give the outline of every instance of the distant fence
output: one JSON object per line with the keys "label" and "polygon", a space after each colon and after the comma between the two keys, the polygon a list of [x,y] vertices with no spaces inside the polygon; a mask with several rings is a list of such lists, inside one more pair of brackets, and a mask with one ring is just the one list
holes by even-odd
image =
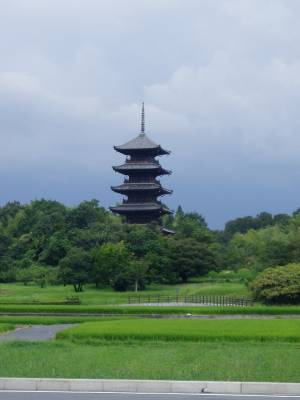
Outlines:
{"label": "distant fence", "polygon": [[196,304],[206,306],[249,306],[253,305],[252,300],[245,298],[235,298],[224,296],[210,296],[188,295],[187,296],[181,295],[170,296],[166,295],[132,295],[128,297],[128,304],[162,304],[175,303],[179,304],[185,303]]}

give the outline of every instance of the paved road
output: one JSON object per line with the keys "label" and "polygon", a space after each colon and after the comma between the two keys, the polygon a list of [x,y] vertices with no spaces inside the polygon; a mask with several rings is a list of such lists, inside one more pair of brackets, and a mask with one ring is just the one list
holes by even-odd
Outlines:
{"label": "paved road", "polygon": [[[193,395],[171,394],[134,394],[112,393],[73,393],[37,392],[4,392],[0,391],[0,400],[72,400],[70,399],[78,400],[193,400],[248,400],[249,396],[242,396],[236,395],[232,396],[228,395]],[[276,400],[283,398],[286,400],[293,400],[300,399],[300,396],[294,396],[290,397],[282,396],[251,396],[251,400]]]}
{"label": "paved road", "polygon": [[28,327],[22,327],[15,330],[6,334],[0,335],[0,341],[11,341],[15,340],[34,341],[38,341],[49,340],[54,338],[57,332],[61,331],[70,327],[74,324],[58,324],[56,325],[36,325]]}
{"label": "paved road", "polygon": [[[70,393],[40,392],[4,392],[0,391],[0,400],[39,400],[37,399],[46,400],[72,400],[70,399],[79,400],[165,400],[169,399],[176,400],[189,400],[193,399],[204,400],[247,400],[248,396],[212,395],[201,395],[165,394],[134,394],[112,393]],[[267,400],[278,399],[281,397],[271,396],[251,396],[251,400]],[[283,397],[287,400],[292,400],[299,399],[300,397],[291,396],[293,397]]]}

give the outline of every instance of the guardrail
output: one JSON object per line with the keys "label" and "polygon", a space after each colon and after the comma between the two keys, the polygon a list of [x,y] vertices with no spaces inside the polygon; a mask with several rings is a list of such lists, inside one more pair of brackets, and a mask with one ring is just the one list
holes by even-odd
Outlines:
{"label": "guardrail", "polygon": [[173,296],[165,295],[129,295],[128,298],[128,304],[150,304],[185,303],[196,304],[205,306],[249,306],[253,305],[252,299],[242,298],[238,298],[223,296],[210,296],[188,295],[177,295]]}

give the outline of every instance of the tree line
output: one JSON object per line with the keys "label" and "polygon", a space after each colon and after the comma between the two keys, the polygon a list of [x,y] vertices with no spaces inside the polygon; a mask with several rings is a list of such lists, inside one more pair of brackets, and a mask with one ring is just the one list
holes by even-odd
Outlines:
{"label": "tree line", "polygon": [[205,274],[211,268],[217,268],[217,258],[214,235],[208,228],[204,220],[199,214],[185,213],[180,209],[168,224],[176,229],[174,237],[164,236],[157,224],[139,225],[125,225],[121,218],[112,214],[100,205],[97,200],[85,201],[74,207],[67,207],[59,202],[41,199],[33,201],[26,206],[16,202],[10,202],[0,208],[0,282],[22,281],[25,283],[34,280],[42,285],[46,282],[72,284],[76,291],[81,291],[85,283],[94,283],[98,286],[108,285],[116,290],[143,289],[149,282],[168,283],[185,282],[191,277]]}
{"label": "tree line", "polygon": [[261,213],[254,217],[249,216],[229,221],[225,226],[224,230],[216,231],[209,229],[203,216],[195,212],[184,212],[180,206],[174,215],[169,215],[163,218],[164,225],[175,231],[175,235],[168,236],[163,235],[158,224],[138,225],[124,224],[122,218],[114,215],[99,204],[97,200],[84,201],[75,207],[68,207],[56,201],[42,199],[33,201],[29,204],[10,202],[0,208],[0,282],[37,282],[42,286],[46,284],[73,284],[75,291],[81,291],[86,283],[93,283],[98,287],[109,286],[116,290],[141,290],[151,282],[172,284],[180,282],[186,282],[191,278],[222,270],[243,271],[245,276],[254,277],[259,273],[270,267],[283,266],[300,262],[300,213],[297,209],[292,215],[284,214],[272,215],[266,212]]}

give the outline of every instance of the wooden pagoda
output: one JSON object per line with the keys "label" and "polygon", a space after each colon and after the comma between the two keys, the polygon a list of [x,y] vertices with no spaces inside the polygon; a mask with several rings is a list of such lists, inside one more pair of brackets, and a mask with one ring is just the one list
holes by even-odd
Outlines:
{"label": "wooden pagoda", "polygon": [[126,196],[127,198],[123,200],[122,204],[109,208],[113,212],[125,216],[127,223],[131,223],[144,224],[158,219],[164,214],[168,214],[173,213],[156,198],[165,195],[173,192],[162,187],[157,177],[164,175],[169,175],[171,171],[164,169],[156,159],[157,156],[170,154],[170,152],[164,149],[159,145],[150,140],[145,133],[145,120],[144,103],[142,107],[141,132],[137,137],[121,146],[114,146],[114,149],[118,152],[126,155],[126,162],[122,165],[112,167],[115,171],[129,177],[125,179],[122,185],[110,187],[113,191]]}

